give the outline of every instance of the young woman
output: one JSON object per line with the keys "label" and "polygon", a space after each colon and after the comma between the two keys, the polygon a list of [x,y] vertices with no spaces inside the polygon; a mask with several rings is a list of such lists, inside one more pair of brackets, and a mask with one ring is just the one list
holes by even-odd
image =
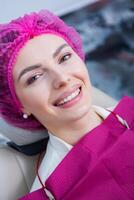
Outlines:
{"label": "young woman", "polygon": [[85,200],[92,199],[96,200],[103,199],[123,199],[121,200],[132,199],[134,192],[133,188],[134,180],[133,170],[134,168],[134,161],[132,158],[134,151],[134,140],[133,125],[134,113],[134,103],[133,98],[128,97],[124,97],[117,106],[114,111],[111,111],[92,105],[92,88],[89,76],[84,60],[84,56],[81,39],[77,32],[52,13],[46,10],[37,13],[33,13],[26,15],[0,27],[0,106],[1,116],[10,123],[14,125],[28,130],[47,129],[49,136],[46,152],[39,169],[39,173],[34,182],[30,194],[21,199],[61,199],[68,200],[72,199]]}

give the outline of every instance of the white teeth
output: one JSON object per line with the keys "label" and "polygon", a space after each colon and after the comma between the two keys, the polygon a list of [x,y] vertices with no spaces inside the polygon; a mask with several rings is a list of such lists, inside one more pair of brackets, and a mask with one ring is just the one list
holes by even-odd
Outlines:
{"label": "white teeth", "polygon": [[67,97],[63,99],[63,100],[58,103],[58,105],[64,104],[65,103],[71,100],[77,96],[79,94],[80,90],[79,87],[77,90]]}

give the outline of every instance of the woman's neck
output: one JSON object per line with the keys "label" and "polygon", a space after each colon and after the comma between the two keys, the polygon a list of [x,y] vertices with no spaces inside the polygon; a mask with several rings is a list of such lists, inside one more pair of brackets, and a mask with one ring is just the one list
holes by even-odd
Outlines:
{"label": "woman's neck", "polygon": [[91,108],[89,112],[83,118],[71,123],[62,129],[62,127],[60,127],[60,131],[59,129],[58,134],[53,134],[68,143],[72,145],[74,145],[87,133],[99,125],[100,125],[103,119],[97,114],[93,108]]}

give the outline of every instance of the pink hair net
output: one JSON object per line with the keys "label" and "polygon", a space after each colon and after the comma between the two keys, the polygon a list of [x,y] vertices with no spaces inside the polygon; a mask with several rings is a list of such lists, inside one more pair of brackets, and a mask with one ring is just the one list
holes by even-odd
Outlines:
{"label": "pink hair net", "polygon": [[7,24],[0,25],[0,113],[3,118],[7,121],[13,125],[24,129],[31,130],[43,129],[45,127],[32,115],[27,119],[23,119],[23,114],[21,111],[21,107],[22,107],[21,103],[17,97],[14,87],[12,71],[16,61],[17,56],[20,50],[25,44],[28,40],[36,36],[47,33],[55,34],[63,38],[73,49],[80,57],[80,58],[84,60],[84,55],[82,47],[82,43],[81,39],[79,35],[74,28],[69,26],[62,20],[57,16],[47,10],[42,10],[37,13],[34,12],[30,14],[25,15],[12,21]]}

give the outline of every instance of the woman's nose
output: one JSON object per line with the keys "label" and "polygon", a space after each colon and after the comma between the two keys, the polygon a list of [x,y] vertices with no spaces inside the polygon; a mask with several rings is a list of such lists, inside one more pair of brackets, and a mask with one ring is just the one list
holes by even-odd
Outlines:
{"label": "woman's nose", "polygon": [[62,71],[63,72],[55,72],[54,80],[53,81],[53,85],[55,89],[58,89],[68,84],[71,79],[68,73],[67,75],[66,73]]}

